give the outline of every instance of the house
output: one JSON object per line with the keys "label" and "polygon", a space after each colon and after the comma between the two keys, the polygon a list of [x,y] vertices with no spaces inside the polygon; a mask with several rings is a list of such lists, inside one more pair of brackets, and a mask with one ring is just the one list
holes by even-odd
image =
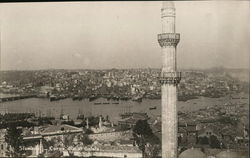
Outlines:
{"label": "house", "polygon": [[209,138],[209,137],[213,135],[217,137],[218,138],[220,138],[221,137],[219,133],[210,127],[207,127],[198,131],[198,138],[205,137]]}
{"label": "house", "polygon": [[188,122],[190,123],[183,122],[179,122],[178,125],[178,133],[179,143],[183,144],[184,143],[192,144],[196,144],[198,140],[197,137],[198,132],[196,123],[194,123]]}

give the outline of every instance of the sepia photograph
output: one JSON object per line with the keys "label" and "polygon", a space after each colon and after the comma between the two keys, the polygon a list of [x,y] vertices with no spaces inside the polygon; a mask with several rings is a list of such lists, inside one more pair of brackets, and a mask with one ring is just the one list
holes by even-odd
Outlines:
{"label": "sepia photograph", "polygon": [[10,2],[0,3],[0,157],[59,157],[70,158],[74,157],[91,158],[249,158],[249,97],[250,23],[250,1],[108,1]]}

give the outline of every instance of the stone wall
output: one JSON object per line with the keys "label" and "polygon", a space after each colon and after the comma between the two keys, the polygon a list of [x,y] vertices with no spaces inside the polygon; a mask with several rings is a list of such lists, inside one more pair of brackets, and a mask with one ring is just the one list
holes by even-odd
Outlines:
{"label": "stone wall", "polygon": [[132,138],[132,131],[120,131],[118,132],[110,132],[100,133],[90,134],[89,137],[90,139],[100,141],[114,141],[122,139],[127,140],[130,138]]}

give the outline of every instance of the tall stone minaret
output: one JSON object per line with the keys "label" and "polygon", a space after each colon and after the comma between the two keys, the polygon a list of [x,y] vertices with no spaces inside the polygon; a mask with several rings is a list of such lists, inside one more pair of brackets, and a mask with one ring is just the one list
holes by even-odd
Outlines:
{"label": "tall stone minaret", "polygon": [[160,78],[160,82],[162,85],[162,158],[177,158],[177,124],[178,120],[177,115],[177,108],[176,104],[177,100],[177,85],[181,79],[181,73],[177,72],[176,55],[176,47],[180,39],[180,34],[175,33],[175,9],[173,1],[164,1],[162,7],[161,11],[162,27],[162,33],[158,35],[158,41],[162,49],[162,70]]}

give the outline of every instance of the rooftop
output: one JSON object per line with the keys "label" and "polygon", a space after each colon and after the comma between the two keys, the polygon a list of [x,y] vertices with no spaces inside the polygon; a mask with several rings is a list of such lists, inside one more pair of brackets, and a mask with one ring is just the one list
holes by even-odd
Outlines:
{"label": "rooftop", "polygon": [[42,134],[55,133],[60,132],[64,132],[62,131],[67,132],[72,132],[83,131],[81,130],[83,129],[72,126],[64,124],[60,125],[51,125],[46,128],[42,131]]}

